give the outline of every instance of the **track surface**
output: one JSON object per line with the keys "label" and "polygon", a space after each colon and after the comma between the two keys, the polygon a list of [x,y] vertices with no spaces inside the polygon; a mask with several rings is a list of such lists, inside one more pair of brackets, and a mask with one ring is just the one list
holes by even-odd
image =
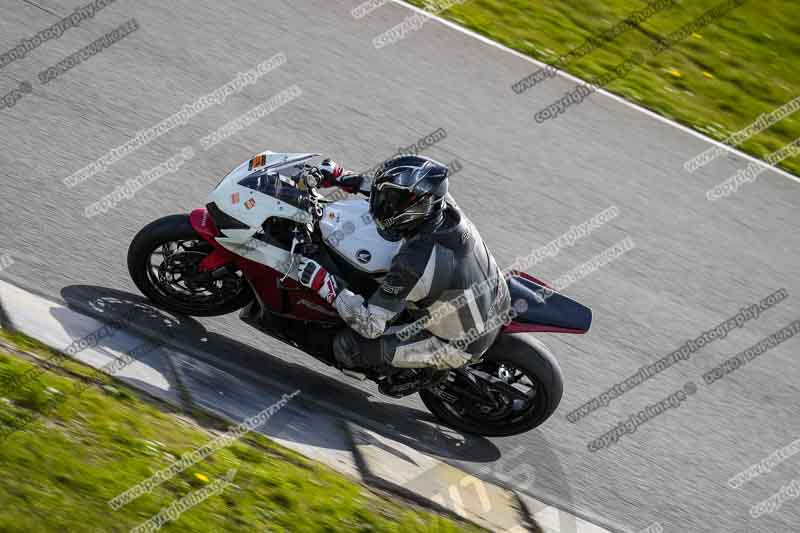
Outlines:
{"label": "track surface", "polygon": [[[797,475],[798,458],[792,458],[738,490],[727,487],[726,479],[800,436],[798,339],[788,341],[709,388],[699,375],[798,317],[800,246],[798,185],[770,171],[732,197],[711,203],[703,193],[746,164],[729,155],[691,176],[682,170],[683,161],[709,146],[704,141],[599,94],[543,126],[533,122],[532,113],[561,95],[572,83],[558,78],[517,97],[509,85],[534,69],[532,64],[433,21],[393,46],[374,50],[371,39],[409,15],[407,8],[392,3],[357,21],[348,14],[355,3],[326,0],[276,1],[239,0],[158,2],[118,0],[87,21],[0,70],[0,95],[28,79],[35,88],[12,108],[0,110],[0,229],[3,248],[29,255],[0,274],[66,300],[111,295],[110,289],[136,294],[124,268],[127,244],[138,229],[154,218],[200,206],[218,178],[257,150],[316,151],[336,157],[353,169],[367,168],[441,126],[449,137],[425,153],[448,162],[457,156],[465,168],[453,180],[453,191],[503,265],[545,243],[613,204],[620,208],[620,217],[537,267],[535,274],[551,280],[629,235],[638,247],[565,291],[593,308],[596,322],[588,336],[542,336],[559,357],[567,382],[561,410],[545,426],[520,437],[490,440],[469,438],[457,446],[446,433],[419,434],[422,405],[415,400],[392,404],[287,347],[257,334],[233,316],[185,323],[181,341],[201,345],[255,372],[295,383],[306,393],[342,402],[347,409],[407,432],[423,446],[450,447],[446,456],[502,481],[622,529],[638,530],[657,520],[668,531],[800,531],[797,500],[756,521],[748,516],[750,506],[770,496]],[[282,51],[289,62],[260,81],[75,188],[66,188],[62,179],[246,69]],[[770,311],[575,424],[565,421],[565,414],[637,370],[779,288],[787,288],[791,297]],[[0,53],[58,20],[80,3],[1,1]],[[166,176],[107,214],[87,220],[82,209],[143,169],[152,168],[189,143],[199,155],[178,173]],[[585,444],[634,412],[666,396],[691,380],[699,389],[685,404],[658,417],[610,448],[591,454]],[[303,89],[303,96],[207,152],[198,149],[200,138],[294,83]],[[35,75],[131,18],[135,17],[141,29],[47,85],[40,85]]]}

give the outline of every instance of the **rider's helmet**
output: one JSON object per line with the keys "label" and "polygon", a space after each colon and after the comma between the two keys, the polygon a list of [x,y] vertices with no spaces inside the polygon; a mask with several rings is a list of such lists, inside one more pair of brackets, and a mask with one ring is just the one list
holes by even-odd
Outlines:
{"label": "rider's helmet", "polygon": [[399,156],[386,161],[375,174],[370,193],[370,213],[381,236],[390,240],[397,240],[410,235],[424,223],[439,218],[444,209],[445,200],[448,190],[448,167],[429,158],[418,156]]}

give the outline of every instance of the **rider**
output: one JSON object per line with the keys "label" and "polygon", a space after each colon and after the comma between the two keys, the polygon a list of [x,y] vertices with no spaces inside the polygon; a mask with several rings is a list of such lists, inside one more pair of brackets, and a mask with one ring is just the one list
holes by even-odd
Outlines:
{"label": "rider", "polygon": [[[380,287],[368,298],[350,291],[343,279],[328,272],[316,261],[303,257],[298,268],[298,279],[333,305],[350,327],[337,334],[334,340],[334,356],[341,366],[348,369],[423,368],[447,369],[462,366],[479,357],[492,345],[499,333],[496,317],[505,316],[510,308],[510,298],[505,278],[474,226],[465,216],[448,193],[448,167],[428,158],[417,156],[399,156],[385,162],[375,175],[369,188],[369,212],[381,237],[391,241],[405,239]],[[350,192],[366,191],[370,178],[343,171],[340,165],[326,158],[318,169],[324,177],[323,186],[338,186]],[[411,326],[390,324],[405,310],[414,322]]]}

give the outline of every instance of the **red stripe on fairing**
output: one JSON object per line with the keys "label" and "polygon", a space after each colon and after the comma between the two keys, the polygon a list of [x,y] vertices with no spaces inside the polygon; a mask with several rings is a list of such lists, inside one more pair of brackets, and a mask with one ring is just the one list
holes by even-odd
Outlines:
{"label": "red stripe on fairing", "polygon": [[512,321],[512,322],[503,328],[502,333],[514,333],[537,332],[567,333],[574,334],[585,334],[587,330],[564,328],[535,324],[526,324]]}
{"label": "red stripe on fairing", "polygon": [[236,260],[237,256],[217,243],[215,239],[220,233],[214,222],[205,208],[199,208],[192,211],[189,216],[190,223],[199,236],[208,242],[214,247],[214,251],[203,259],[198,266],[198,270],[202,272],[212,271]]}
{"label": "red stripe on fairing", "polygon": [[199,208],[192,211],[189,216],[190,223],[195,231],[204,239],[213,244],[219,246],[214,240],[220,233],[215,225],[213,220],[205,208]]}
{"label": "red stripe on fairing", "polygon": [[326,271],[324,269],[320,268],[312,281],[311,285],[311,289],[318,291],[322,286],[325,280],[326,275]]}
{"label": "red stripe on fairing", "polygon": [[511,271],[510,274],[511,276],[524,278],[534,282],[547,288],[554,289],[547,283],[531,275],[524,272],[518,271]]}

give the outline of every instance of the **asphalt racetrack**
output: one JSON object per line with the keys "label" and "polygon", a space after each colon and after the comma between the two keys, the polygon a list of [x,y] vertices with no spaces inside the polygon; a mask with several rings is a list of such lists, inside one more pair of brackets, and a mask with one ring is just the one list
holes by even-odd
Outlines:
{"label": "asphalt racetrack", "polygon": [[[175,335],[242,365],[244,372],[264,373],[381,424],[389,423],[422,446],[475,471],[620,530],[638,531],[657,521],[668,531],[800,532],[800,511],[795,500],[770,514],[752,519],[749,509],[797,477],[797,456],[735,490],[726,480],[800,436],[798,339],[790,339],[709,386],[701,376],[711,368],[799,318],[800,184],[769,170],[731,196],[710,202],[704,193],[749,163],[743,156],[727,155],[691,175],[682,169],[684,161],[709,147],[709,142],[600,93],[556,118],[538,125],[532,115],[576,83],[560,76],[517,96],[509,86],[536,68],[530,62],[433,20],[394,44],[375,49],[372,39],[410,15],[409,8],[391,2],[358,21],[349,12],[357,3],[327,0],[176,0],[172,2],[118,0],[85,21],[0,69],[0,95],[28,81],[33,89],[0,112],[0,247],[17,258],[0,276],[66,301],[138,293],[125,270],[126,249],[135,232],[153,219],[204,205],[207,193],[231,169],[260,150],[321,152],[356,170],[368,168],[441,127],[448,135],[424,154],[464,168],[452,178],[452,192],[504,266],[614,205],[619,216],[531,269],[541,279],[554,280],[629,236],[636,247],[569,286],[564,292],[594,309],[594,325],[587,336],[544,335],[540,338],[558,355],[566,380],[562,407],[545,425],[522,436],[500,439],[462,437],[429,425],[417,398],[396,403],[241,323],[236,316],[190,321]],[[72,188],[64,179],[196,99],[282,51],[287,61],[254,83]],[[568,422],[565,414],[780,288],[788,291],[788,298],[577,422]],[[0,0],[0,53],[72,12],[80,2]],[[191,160],[103,214],[86,219],[84,209],[127,180],[162,163],[188,145],[197,153]],[[697,389],[687,399],[604,448],[592,452],[586,445],[635,413],[690,384]],[[294,84],[302,94],[206,151],[200,139]],[[134,17],[138,29],[45,84],[37,75]]]}

